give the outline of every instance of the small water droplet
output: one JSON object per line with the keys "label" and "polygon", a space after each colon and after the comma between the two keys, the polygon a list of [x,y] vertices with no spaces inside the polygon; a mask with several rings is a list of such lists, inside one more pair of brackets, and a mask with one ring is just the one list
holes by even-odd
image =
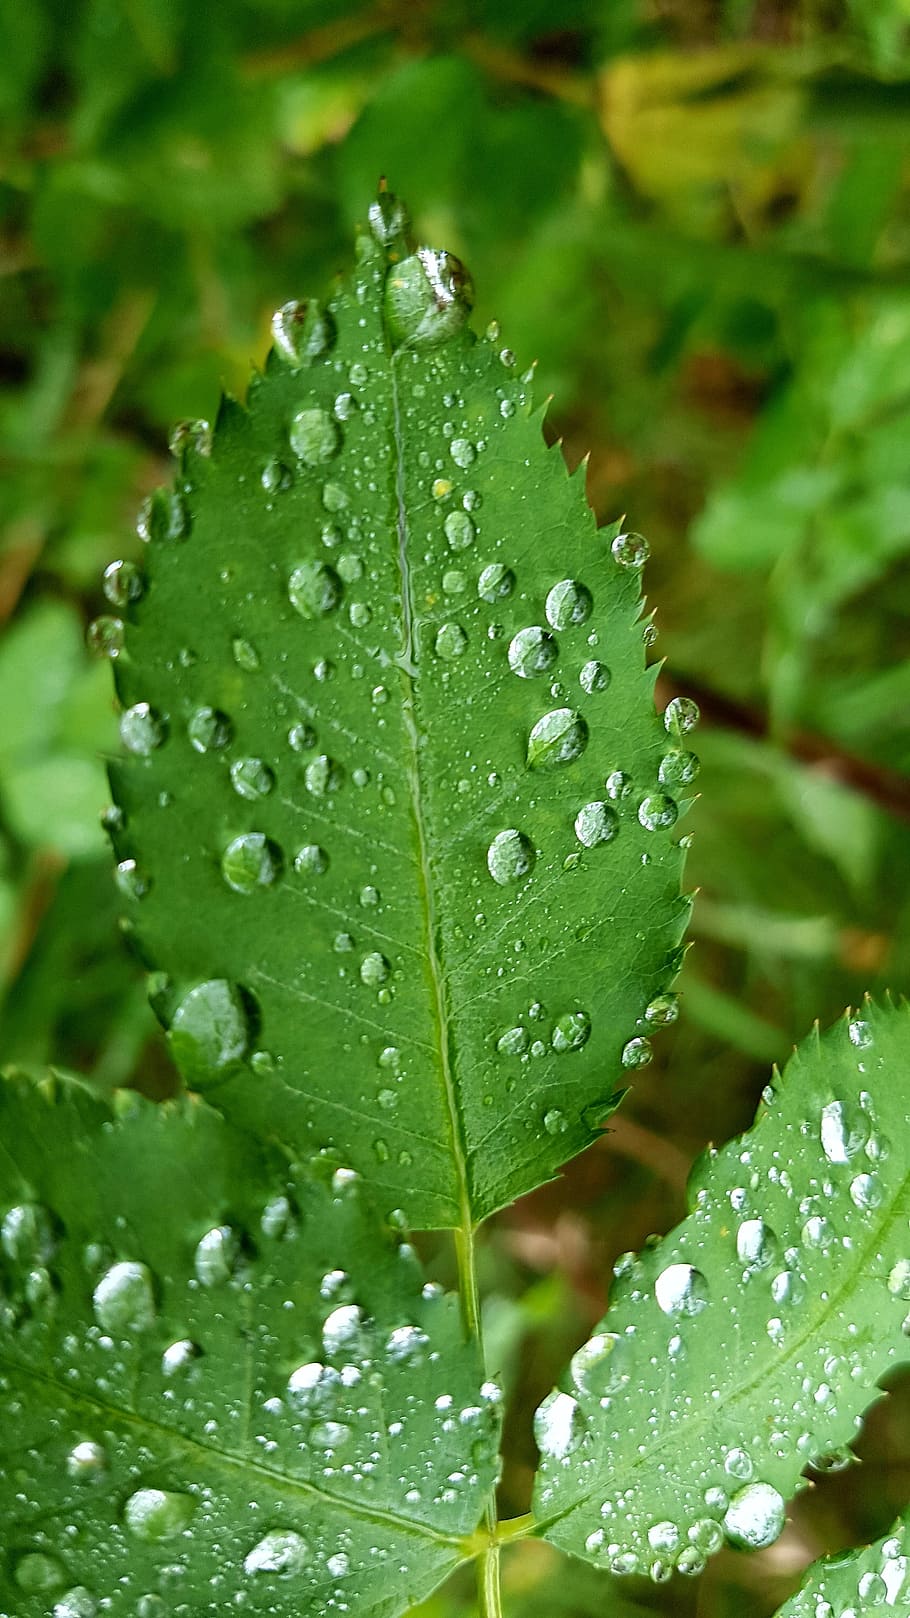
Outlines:
{"label": "small water droplet", "polygon": [[611,672],[605,664],[593,658],[584,664],[579,675],[579,682],[584,690],[589,694],[594,694],[605,691],[609,687],[611,680]]}
{"label": "small water droplet", "polygon": [[331,347],[335,335],[332,319],[316,302],[290,301],[281,306],[272,316],[271,329],[275,350],[291,368],[298,368],[308,359],[317,358]]}
{"label": "small water droplet", "polygon": [[154,1488],[136,1490],[125,1503],[124,1516],[127,1528],[136,1538],[152,1543],[177,1537],[188,1527],[195,1510],[195,1502],[190,1495]]}
{"label": "small water droplet", "polygon": [[511,595],[515,587],[515,576],[511,569],[500,563],[493,563],[483,568],[478,579],[477,592],[479,597],[490,604],[496,604]]}
{"label": "small water droplet", "polygon": [[269,795],[274,788],[275,780],[273,771],[261,758],[247,757],[234,760],[230,767],[230,778],[234,791],[240,796],[249,801],[257,801]]}
{"label": "small water droplet", "polygon": [[105,597],[113,606],[122,609],[139,600],[144,592],[144,579],[139,567],[133,562],[126,560],[117,560],[110,563],[104,571],[102,587]]}
{"label": "small water droplet", "polygon": [[146,702],[140,702],[126,709],[120,717],[119,731],[122,742],[127,751],[138,757],[147,757],[163,744],[167,733],[166,721]]}
{"label": "small water droplet", "polygon": [[658,777],[661,784],[673,788],[689,785],[697,779],[700,769],[700,760],[694,752],[682,750],[675,750],[663,755],[658,768]]}
{"label": "small water droplet", "polygon": [[450,513],[446,518],[444,524],[444,531],[450,547],[453,551],[462,551],[471,546],[474,541],[476,532],[475,525],[472,519],[466,512],[457,510]]}
{"label": "small water droplet", "polygon": [[746,1549],[757,1550],[767,1547],[779,1537],[785,1522],[785,1502],[778,1491],[765,1482],[749,1483],[732,1497],[723,1522],[724,1531],[732,1544]]}
{"label": "small water droplet", "polygon": [[212,1228],[204,1234],[197,1244],[194,1255],[194,1269],[196,1277],[203,1287],[210,1288],[221,1286],[229,1280],[236,1262],[238,1249],[236,1237],[230,1225],[222,1225]]}
{"label": "small water droplet", "polygon": [[102,1445],[94,1441],[86,1440],[75,1445],[67,1456],[66,1467],[69,1477],[78,1482],[91,1482],[97,1480],[107,1469],[107,1455]]}
{"label": "small water droplet", "polygon": [[583,584],[571,579],[564,579],[551,588],[546,598],[545,609],[547,620],[554,629],[560,631],[582,624],[590,617],[593,605],[591,593]]}
{"label": "small water droplet", "polygon": [[505,1031],[497,1040],[497,1051],[502,1054],[512,1056],[521,1055],[528,1049],[529,1037],[527,1032],[522,1026],[515,1026]]}
{"label": "small water droplet", "polygon": [[773,1229],[763,1219],[750,1219],[742,1223],[737,1230],[736,1245],[738,1258],[748,1272],[755,1272],[765,1269],[778,1260],[780,1249],[780,1245]]}
{"label": "small water droplet", "polygon": [[554,1390],[541,1404],[534,1417],[534,1435],[539,1450],[543,1456],[557,1460],[561,1460],[578,1448],[584,1438],[585,1428],[584,1418],[578,1402],[568,1394]]}
{"label": "small water droplet", "polygon": [[184,1338],[173,1342],[163,1351],[161,1365],[162,1373],[167,1379],[187,1371],[199,1356],[200,1351],[196,1344],[189,1339]]}
{"label": "small water droplet", "polygon": [[610,773],[605,779],[605,790],[608,797],[615,802],[622,801],[630,797],[634,789],[634,783],[631,776],[619,769]]}
{"label": "small water droplet", "polygon": [[304,774],[304,780],[307,790],[316,797],[322,797],[340,789],[344,780],[344,771],[342,766],[327,755],[319,755],[307,764]]}
{"label": "small water droplet", "polygon": [[121,618],[103,615],[91,621],[86,632],[87,648],[91,655],[101,658],[116,659],[123,652],[125,628]]}
{"label": "small water droplet", "polygon": [[234,660],[238,666],[248,672],[256,672],[260,667],[260,659],[257,650],[249,640],[236,635],[232,640],[231,647]]}
{"label": "small water droplet", "polygon": [[528,837],[516,828],[510,828],[496,833],[487,850],[487,867],[495,883],[502,886],[521,880],[532,871],[536,857],[533,845]]}
{"label": "small water droplet", "polygon": [[250,1576],[268,1574],[287,1579],[300,1575],[309,1561],[309,1546],[299,1533],[288,1529],[277,1529],[269,1532],[253,1546],[244,1559],[244,1572]]}
{"label": "small water droplet", "polygon": [[467,470],[473,463],[476,458],[476,450],[474,445],[466,438],[457,437],[452,440],[449,446],[449,451],[452,459],[460,469]]}
{"label": "small water droplet", "polygon": [[261,888],[270,886],[277,880],[282,868],[281,851],[263,833],[250,832],[239,835],[228,844],[222,856],[221,869],[225,881],[234,891],[248,896]]}
{"label": "small water droplet", "polygon": [[628,1374],[630,1355],[628,1342],[619,1335],[612,1333],[598,1333],[586,1342],[572,1357],[570,1369],[573,1382],[580,1391],[596,1398],[604,1397],[618,1390],[623,1384]]}
{"label": "small water droplet", "polygon": [[664,710],[664,722],[666,730],[672,734],[685,735],[691,733],[699,723],[700,713],[697,703],[689,697],[673,697]]}
{"label": "small water droplet", "polygon": [[369,987],[377,987],[388,979],[391,969],[387,958],[379,952],[369,952],[362,960],[360,966],[360,977],[362,982]]}
{"label": "small water droplet", "polygon": [[679,1014],[679,999],[675,993],[669,992],[655,996],[646,1006],[644,1014],[646,1021],[655,1027],[669,1026],[677,1021]]}
{"label": "small water droplet", "polygon": [[152,543],[171,542],[184,538],[189,531],[189,513],[181,496],[174,491],[161,488],[152,493],[142,504],[136,523],[137,532],[143,541]]}
{"label": "small water droplet", "polygon": [[641,1068],[649,1064],[653,1058],[653,1051],[649,1041],[640,1037],[633,1037],[624,1046],[621,1053],[621,1063],[624,1069],[632,1070]]}
{"label": "small water droplet", "polygon": [[299,848],[294,861],[295,870],[301,875],[323,875],[329,867],[329,857],[325,850],[316,844],[309,844]]}
{"label": "small water droplet", "polygon": [[838,1100],[827,1104],[822,1109],[820,1127],[821,1144],[826,1157],[832,1164],[847,1164],[863,1151],[871,1132],[871,1123],[865,1112],[859,1108],[844,1101]]}
{"label": "small water droplet", "polygon": [[282,492],[291,487],[293,483],[293,475],[290,469],[281,461],[277,459],[270,459],[264,466],[260,475],[260,482],[263,489],[270,494]]}
{"label": "small water droplet", "polygon": [[542,1122],[545,1132],[551,1136],[555,1136],[565,1132],[569,1126],[564,1113],[559,1109],[550,1109],[544,1114]]}
{"label": "small water droplet", "polygon": [[75,1586],[63,1594],[55,1603],[53,1610],[53,1618],[96,1618],[98,1611],[98,1604],[89,1590],[84,1586]]}

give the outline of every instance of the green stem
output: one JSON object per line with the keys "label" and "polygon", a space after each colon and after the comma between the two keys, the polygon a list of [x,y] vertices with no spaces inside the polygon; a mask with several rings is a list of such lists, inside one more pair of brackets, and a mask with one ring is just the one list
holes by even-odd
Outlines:
{"label": "green stem", "polygon": [[500,1583],[500,1546],[495,1542],[490,1545],[480,1558],[478,1567],[479,1618],[502,1618],[501,1588]]}

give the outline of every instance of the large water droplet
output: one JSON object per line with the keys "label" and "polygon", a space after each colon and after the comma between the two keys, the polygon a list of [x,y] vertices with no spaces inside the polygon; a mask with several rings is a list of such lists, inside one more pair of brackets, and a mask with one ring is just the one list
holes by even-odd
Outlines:
{"label": "large water droplet", "polygon": [[277,1529],[269,1532],[250,1550],[244,1560],[244,1570],[247,1575],[269,1574],[288,1579],[302,1573],[309,1559],[309,1546],[299,1533],[288,1529]]}
{"label": "large water droplet", "polygon": [[449,451],[452,459],[460,469],[467,470],[473,463],[476,457],[476,448],[467,438],[457,437],[450,442]]}
{"label": "large water droplet", "polygon": [[638,1069],[650,1064],[653,1058],[653,1051],[650,1043],[647,1039],[636,1036],[629,1040],[624,1046],[621,1053],[621,1063],[624,1069]]}
{"label": "large water droplet", "polygon": [[611,549],[615,561],[626,569],[639,570],[643,568],[649,556],[649,548],[646,539],[639,533],[631,532],[618,534],[612,541]]}
{"label": "large water droplet", "polygon": [[195,986],[181,1001],[171,1021],[169,1039],[173,1053],[181,1072],[189,1083],[203,1085],[228,1071],[245,1056],[249,1045],[250,1035],[249,1017],[239,989],[224,979],[212,979]]}
{"label": "large water droplet", "polygon": [[355,1304],[346,1304],[338,1307],[328,1315],[323,1326],[323,1349],[327,1356],[339,1356],[345,1353],[357,1351],[364,1333],[365,1317],[359,1306]]}
{"label": "large water droplet", "polygon": [[583,665],[579,675],[579,681],[583,689],[589,694],[601,693],[609,687],[611,680],[611,671],[605,664],[597,660],[590,660]]}
{"label": "large water droplet", "polygon": [[103,1446],[94,1441],[86,1440],[75,1445],[67,1456],[66,1465],[67,1473],[74,1481],[83,1482],[95,1481],[105,1472],[107,1465],[107,1456]]}
{"label": "large water droplet", "polygon": [[232,727],[230,719],[222,712],[207,705],[194,711],[187,724],[187,734],[193,748],[202,755],[213,750],[219,750],[229,745],[232,739]]}
{"label": "large water droplet", "polygon": [[386,321],[391,338],[396,345],[417,348],[433,348],[445,342],[464,324],[473,302],[473,291],[469,277],[463,265],[449,253],[426,248],[422,248],[391,269],[386,280],[384,300]]}
{"label": "large water droplet", "polygon": [[448,622],[440,626],[435,637],[434,648],[437,656],[446,661],[452,660],[462,655],[466,648],[468,640],[467,635],[462,626],[454,622]]}
{"label": "large water droplet", "polygon": [[224,879],[233,890],[244,895],[249,895],[264,887],[272,885],[280,875],[282,864],[281,851],[263,834],[256,831],[239,835],[229,843],[222,857],[221,868]]}
{"label": "large water droplet", "polygon": [[146,702],[140,702],[126,709],[120,717],[119,730],[121,739],[128,752],[141,757],[149,756],[164,742],[166,735],[166,724],[157,711]]}
{"label": "large water droplet", "polygon": [[288,593],[291,604],[305,619],[314,620],[325,616],[334,610],[342,600],[343,590],[342,581],[334,568],[321,561],[315,560],[300,564],[291,573],[288,584]]}
{"label": "large water droplet", "polygon": [[554,665],[559,655],[558,644],[551,633],[539,626],[530,626],[522,629],[513,637],[508,649],[508,661],[513,672],[522,678],[531,678],[546,674]]}
{"label": "large water droplet", "polygon": [[190,1495],[154,1488],[136,1490],[129,1498],[124,1506],[124,1516],[127,1527],[136,1538],[152,1543],[177,1537],[188,1527],[195,1511],[195,1502]]}
{"label": "large water droplet", "polygon": [[586,1012],[580,1009],[562,1014],[556,1019],[551,1038],[551,1045],[554,1051],[560,1054],[578,1050],[588,1041],[591,1031],[591,1020]]}
{"label": "large water droplet", "polygon": [[698,705],[693,699],[686,697],[673,697],[664,710],[664,724],[668,732],[672,734],[684,735],[692,732],[697,726],[700,716]]}
{"label": "large water droplet", "polygon": [[536,722],[530,733],[527,751],[527,762],[530,768],[552,768],[573,762],[584,752],[588,741],[588,728],[584,719],[576,712],[568,708],[561,708],[549,712]]}
{"label": "large water droplet", "polygon": [[298,368],[308,359],[317,358],[330,347],[334,339],[334,327],[331,317],[315,302],[289,301],[279,308],[272,317],[271,328],[274,345],[277,352],[291,368]]}
{"label": "large water droplet", "polygon": [[654,1290],[657,1304],[664,1313],[673,1316],[694,1316],[702,1312],[709,1302],[708,1286],[705,1277],[698,1269],[687,1263],[677,1263],[667,1267],[657,1278]]}
{"label": "large water droplet", "polygon": [[94,1289],[93,1308],[97,1322],[103,1330],[118,1336],[127,1336],[134,1332],[147,1330],[154,1324],[156,1309],[152,1277],[148,1267],[141,1262],[123,1261],[115,1264],[105,1273]]}
{"label": "large water droplet", "polygon": [[229,1280],[235,1266],[238,1250],[236,1237],[230,1226],[222,1225],[213,1228],[204,1234],[197,1244],[194,1255],[194,1270],[199,1283],[208,1288],[220,1286]]}
{"label": "large water droplet", "polygon": [[0,1225],[0,1246],[8,1258],[15,1264],[24,1265],[40,1264],[50,1258],[56,1245],[52,1216],[42,1204],[26,1202],[11,1206],[7,1211]]}
{"label": "large water droplet", "polygon": [[533,845],[528,837],[516,828],[509,828],[496,834],[487,850],[487,865],[491,876],[496,883],[503,886],[521,879],[532,871],[536,857]]}
{"label": "large water droplet", "polygon": [[387,980],[391,971],[389,961],[379,952],[369,952],[362,960],[360,966],[360,977],[362,982],[369,987],[377,987]]}
{"label": "large water droplet", "polygon": [[331,460],[338,452],[341,446],[341,433],[337,423],[329,412],[320,407],[310,407],[299,412],[294,416],[289,433],[290,444],[296,455],[308,466],[318,466]]}
{"label": "large water droplet", "polygon": [[144,582],[142,573],[136,564],[127,560],[118,560],[109,564],[104,572],[102,588],[105,596],[110,603],[120,610],[141,598],[144,590]]}
{"label": "large water droplet", "polygon": [[42,1552],[29,1552],[19,1557],[16,1562],[14,1575],[16,1583],[26,1594],[42,1595],[61,1588],[66,1583],[66,1573],[59,1561],[55,1558]]}
{"label": "large water droplet", "polygon": [[583,1345],[572,1358],[570,1368],[573,1381],[580,1391],[596,1398],[600,1398],[618,1390],[628,1374],[630,1355],[628,1341],[615,1333],[598,1333]]}
{"label": "large water droplet", "polygon": [[340,789],[344,780],[344,771],[342,766],[327,755],[322,754],[310,761],[304,772],[304,780],[307,790],[316,797],[321,797]]}
{"label": "large water droplet", "polygon": [[478,579],[477,592],[479,597],[490,604],[495,604],[511,595],[515,587],[515,574],[502,563],[493,563],[483,568]]}
{"label": "large water droplet", "polygon": [[779,1243],[775,1233],[767,1223],[760,1219],[751,1219],[742,1223],[737,1230],[736,1242],[737,1256],[747,1271],[751,1272],[765,1269],[777,1260],[779,1253]]}
{"label": "large water droplet", "polygon": [[316,844],[309,844],[299,848],[294,861],[295,870],[301,875],[323,875],[329,867],[329,857],[325,850]]}
{"label": "large water droplet", "polygon": [[388,1361],[397,1365],[418,1365],[423,1363],[429,1346],[430,1340],[426,1333],[414,1325],[406,1325],[393,1330],[387,1340],[385,1347],[385,1356]]}
{"label": "large water droplet", "polygon": [[837,1099],[822,1108],[820,1128],[821,1143],[825,1154],[829,1161],[835,1164],[847,1164],[862,1151],[871,1134],[871,1123],[866,1113],[858,1107]]}
{"label": "large water droplet", "polygon": [[585,1431],[584,1417],[578,1402],[568,1394],[554,1390],[542,1403],[534,1416],[534,1435],[538,1448],[543,1456],[557,1460],[561,1460],[578,1448],[583,1439]]}
{"label": "large water droplet", "polygon": [[694,752],[682,750],[674,750],[664,755],[659,764],[658,777],[662,785],[672,788],[689,785],[697,778],[700,768],[700,761]]}
{"label": "large water droplet", "polygon": [[460,551],[466,549],[473,543],[476,531],[474,522],[466,512],[457,510],[450,513],[446,518],[444,524],[444,531],[450,547],[455,551]]}
{"label": "large water droplet", "polygon": [[723,1520],[724,1531],[733,1545],[753,1550],[761,1549],[773,1543],[783,1530],[785,1519],[785,1503],[779,1492],[766,1482],[749,1483],[733,1496]]}
{"label": "large water droplet", "polygon": [[53,1606],[53,1618],[96,1618],[98,1611],[98,1603],[86,1586],[76,1586],[65,1592]]}
{"label": "large water droplet", "polygon": [[545,610],[548,621],[554,629],[561,631],[585,623],[590,616],[593,604],[591,593],[583,584],[571,579],[564,579],[552,587],[546,598]]}
{"label": "large water droplet", "polygon": [[679,1014],[679,999],[675,993],[668,992],[656,996],[649,1002],[645,1009],[644,1015],[647,1022],[655,1027],[669,1026],[677,1021]]}
{"label": "large water droplet", "polygon": [[615,811],[602,801],[594,801],[583,806],[576,816],[574,826],[576,837],[587,848],[611,841],[616,835],[618,828],[618,821]]}
{"label": "large water droplet", "polygon": [[164,1376],[170,1378],[178,1375],[188,1370],[198,1357],[200,1352],[199,1348],[192,1340],[186,1338],[173,1341],[162,1353],[161,1369]]}
{"label": "large water droplet", "polygon": [[106,615],[102,615],[90,622],[86,634],[86,643],[89,653],[96,657],[114,659],[120,656],[124,646],[125,627],[122,619]]}
{"label": "large water droplet", "polygon": [[146,542],[176,541],[183,538],[189,531],[189,515],[182,497],[174,491],[161,488],[153,492],[141,506],[136,525],[139,536]]}
{"label": "large water droplet", "polygon": [[668,829],[674,825],[678,817],[678,807],[673,798],[665,794],[656,793],[647,795],[641,802],[638,809],[638,819],[642,826],[649,831]]}

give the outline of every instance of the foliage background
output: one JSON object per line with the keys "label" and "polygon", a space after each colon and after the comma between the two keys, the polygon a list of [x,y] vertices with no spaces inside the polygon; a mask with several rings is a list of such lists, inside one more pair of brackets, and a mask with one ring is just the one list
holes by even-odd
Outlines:
{"label": "foliage background", "polygon": [[[172,1082],[138,967],[119,939],[117,898],[98,818],[115,731],[109,672],[84,651],[85,626],[103,606],[99,573],[113,556],[139,554],[133,519],[142,497],[168,474],[167,435],[178,417],[213,416],[221,387],[239,391],[267,348],[271,309],[324,283],[343,263],[380,171],[409,202],[420,237],[458,252],[474,271],[479,325],[496,316],[522,361],[534,359],[570,462],[590,450],[589,494],[603,521],[624,512],[650,538],[663,697],[686,690],[702,703],[703,798],[692,817],[693,948],[683,975],[684,1013],[603,1141],[560,1180],[497,1219],[485,1250],[490,1357],[513,1393],[503,1510],[525,1510],[534,1457],[529,1413],[601,1309],[612,1259],[681,1216],[687,1167],[700,1147],[747,1124],[768,1068],[817,1017],[828,1022],[866,990],[905,990],[910,966],[910,5],[907,0],[564,0],[236,0],[186,7],[177,0],[0,0],[0,621],[0,1030],[4,1060],[74,1065],[103,1087],[129,1083],[161,1095]],[[532,1544],[506,1558],[507,1610],[517,1618],[672,1612],[708,1618],[771,1613],[815,1554],[882,1532],[910,1492],[910,1383],[899,1381],[861,1439],[862,1466],[813,1479],[780,1543],[756,1558],[724,1552],[697,1585],[619,1585]],[[469,1613],[468,1584],[430,1602],[426,1618]]]}

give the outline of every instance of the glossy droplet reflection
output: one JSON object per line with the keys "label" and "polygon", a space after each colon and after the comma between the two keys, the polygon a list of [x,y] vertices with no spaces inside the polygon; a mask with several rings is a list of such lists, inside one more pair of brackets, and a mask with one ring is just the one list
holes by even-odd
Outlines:
{"label": "glossy droplet reflection", "polygon": [[290,445],[297,456],[308,466],[315,467],[332,459],[338,452],[341,446],[341,436],[339,426],[327,410],[317,407],[311,407],[298,412],[293,419],[289,435]]}
{"label": "glossy droplet reflection", "polygon": [[766,1482],[748,1483],[733,1496],[723,1520],[724,1531],[732,1544],[751,1550],[759,1550],[773,1543],[783,1530],[785,1519],[785,1503],[779,1492]]}
{"label": "glossy droplet reflection", "polygon": [[152,1276],[145,1263],[122,1260],[107,1270],[95,1287],[92,1300],[96,1320],[104,1331],[121,1336],[148,1330],[155,1322],[156,1308]]}
{"label": "glossy droplet reflection", "polygon": [[243,998],[238,988],[225,980],[214,978],[196,986],[180,1002],[171,1021],[169,1037],[171,1048],[182,1073],[189,1083],[205,1084],[224,1074],[243,1058],[249,1048],[250,1036],[249,1018]]}
{"label": "glossy droplet reflection", "polygon": [[709,1300],[707,1281],[702,1273],[692,1265],[685,1263],[677,1263],[667,1267],[657,1278],[654,1289],[656,1301],[661,1310],[667,1315],[696,1316],[707,1307]]}
{"label": "glossy droplet reflection", "polygon": [[593,605],[591,593],[584,585],[575,580],[565,579],[553,586],[547,596],[545,606],[547,620],[555,630],[564,630],[583,624],[590,616]]}
{"label": "glossy droplet reflection", "polygon": [[527,762],[530,768],[547,769],[561,766],[574,762],[585,750],[588,740],[588,727],[581,715],[568,708],[560,708],[549,712],[536,722],[530,732],[527,751]]}
{"label": "glossy droplet reflection", "polygon": [[618,819],[614,810],[603,801],[594,801],[583,806],[576,816],[574,824],[575,834],[582,846],[589,848],[611,841],[616,835],[618,828]]}
{"label": "glossy droplet reflection", "polygon": [[470,279],[463,265],[452,254],[428,248],[421,248],[391,269],[386,280],[384,300],[386,323],[394,345],[425,349],[437,347],[453,336],[465,322],[473,302],[473,292]]}
{"label": "glossy droplet reflection", "polygon": [[322,561],[307,561],[297,566],[290,575],[288,583],[288,593],[291,604],[302,617],[309,620],[316,620],[329,614],[339,605],[343,594],[342,581],[335,569]]}
{"label": "glossy droplet reflection", "polygon": [[503,886],[520,880],[532,871],[535,861],[535,851],[529,838],[517,828],[509,828],[498,833],[493,839],[487,851],[487,864],[490,875],[497,884]]}
{"label": "glossy droplet reflection", "polygon": [[510,667],[519,677],[527,679],[546,674],[554,665],[559,655],[558,644],[551,633],[539,626],[530,626],[519,630],[510,643],[507,654]]}
{"label": "glossy droplet reflection", "polygon": [[290,1529],[277,1529],[269,1532],[253,1546],[244,1559],[244,1572],[250,1576],[269,1574],[289,1579],[302,1573],[309,1560],[309,1546],[301,1535]]}
{"label": "glossy droplet reflection", "polygon": [[177,1537],[189,1526],[195,1511],[195,1502],[190,1495],[154,1488],[143,1488],[131,1495],[124,1506],[124,1520],[129,1531],[138,1539],[152,1543]]}
{"label": "glossy droplet reflection", "polygon": [[164,742],[166,735],[166,723],[157,711],[146,702],[140,702],[126,709],[120,719],[119,729],[122,742],[128,752],[139,757],[148,757]]}
{"label": "glossy droplet reflection", "polygon": [[248,895],[274,884],[281,872],[282,861],[280,850],[263,833],[252,832],[241,834],[229,843],[222,856],[221,869],[225,882],[237,893]]}

